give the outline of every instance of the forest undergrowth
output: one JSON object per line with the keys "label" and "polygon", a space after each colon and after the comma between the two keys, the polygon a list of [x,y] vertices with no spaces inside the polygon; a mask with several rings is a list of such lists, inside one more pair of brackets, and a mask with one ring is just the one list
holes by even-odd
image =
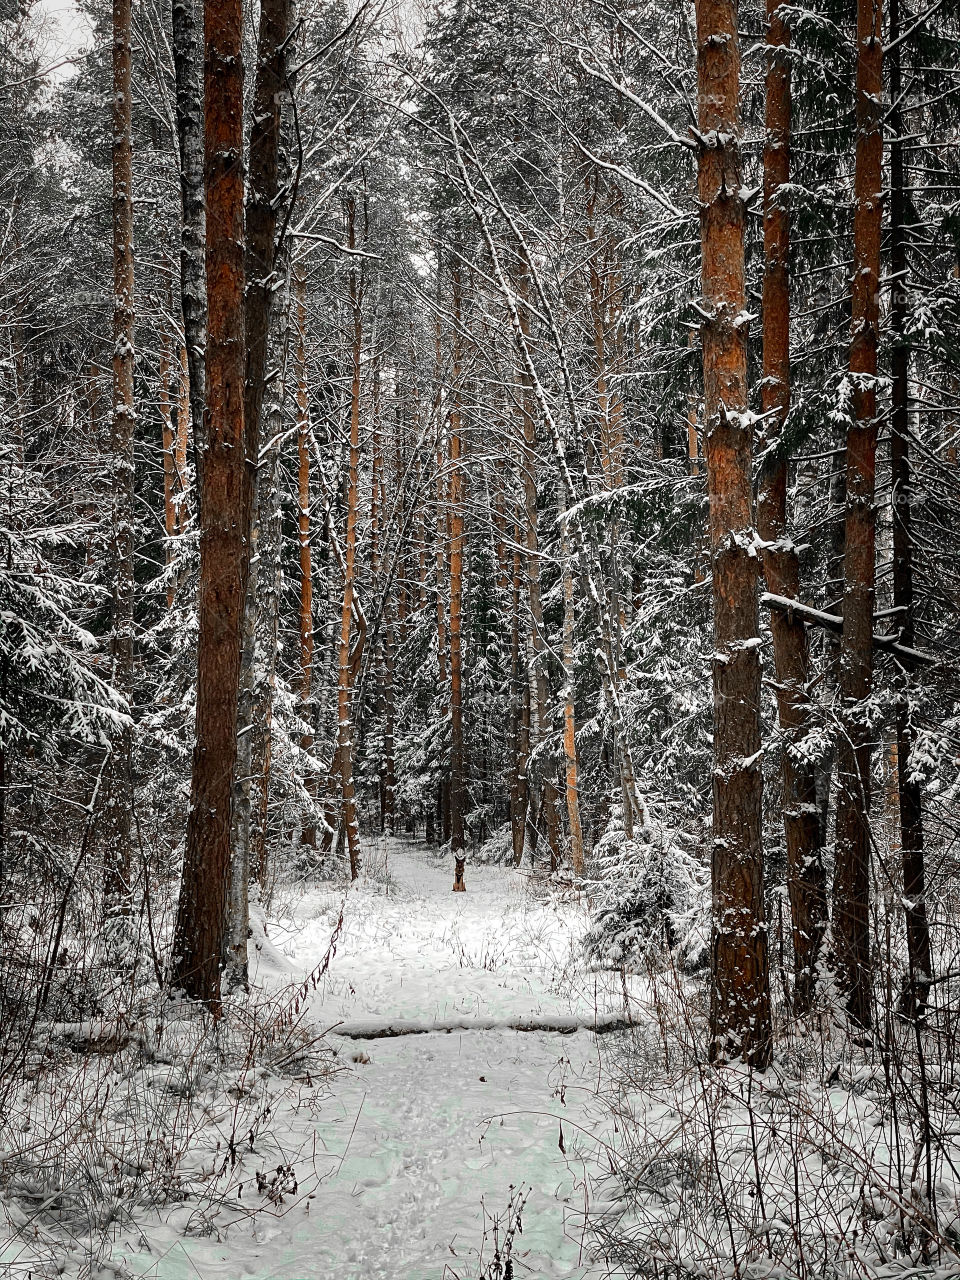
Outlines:
{"label": "forest undergrowth", "polygon": [[[171,996],[169,985],[143,964],[118,969],[84,929],[82,915],[64,922],[56,955],[40,948],[4,949],[5,968],[17,956],[19,973],[3,972],[4,1010],[0,1065],[0,1265],[4,1275],[71,1275],[127,1275],[109,1259],[120,1236],[137,1235],[148,1250],[183,1236],[213,1236],[259,1216],[280,1217],[315,1192],[319,1176],[309,1138],[309,1119],[323,1104],[341,1067],[321,1028],[311,1022],[305,1000],[311,977],[275,988],[232,991],[216,1020],[205,1009]],[[171,926],[169,905],[157,904],[154,924],[165,938]],[[19,931],[37,942],[44,936],[35,918],[21,917]],[[271,949],[257,914],[254,947]],[[136,922],[128,920],[126,945],[135,945]]]}
{"label": "forest undergrowth", "polygon": [[[672,946],[651,913],[631,921],[628,937],[609,935],[612,901],[601,878],[583,888],[530,876],[522,889],[526,912],[585,909],[586,941],[580,964],[554,953],[550,932],[530,919],[527,940],[558,989],[589,982],[589,967],[619,974],[630,1031],[603,1036],[606,1065],[603,1087],[611,1123],[600,1133],[574,1135],[588,1155],[590,1189],[580,1228],[597,1276],[788,1280],[953,1276],[960,1265],[960,1180],[954,1140],[960,1127],[958,967],[946,953],[938,958],[942,979],[923,1028],[896,1016],[897,990],[880,991],[874,1034],[851,1028],[826,981],[816,1009],[802,1019],[791,1018],[782,969],[774,965],[774,1064],[763,1071],[707,1063],[707,978],[678,934]],[[22,957],[19,1000],[5,1009],[0,1108],[0,1201],[10,1274],[56,1275],[83,1262],[88,1276],[127,1274],[110,1260],[115,1242],[138,1232],[152,1250],[192,1236],[222,1238],[243,1221],[280,1217],[318,1192],[324,1180],[310,1126],[335,1094],[344,1065],[369,1061],[362,1044],[341,1057],[307,1000],[336,953],[345,907],[341,907],[325,952],[308,978],[228,996],[218,1021],[187,1002],[174,1002],[147,964],[112,979],[110,965],[84,933],[82,912],[66,921],[56,957],[34,949],[32,968]],[[504,1204],[483,1204],[484,1226],[472,1265],[449,1264],[444,1274],[462,1280],[503,1280],[521,1275],[526,1190],[518,1184]],[[276,947],[303,897],[346,881],[280,884],[268,930],[256,910],[254,949],[283,964]],[[460,970],[499,973],[511,949],[462,937],[455,926],[441,940]],[[357,889],[374,906],[402,894],[383,848],[372,846],[368,868]],[[171,924],[171,904],[158,903],[152,926],[164,940]],[[650,877],[650,850],[633,860],[640,883]],[[26,936],[46,936],[24,917],[19,923]]]}
{"label": "forest undergrowth", "polygon": [[960,1267],[960,1173],[955,1142],[960,1125],[960,1083],[956,978],[944,983],[929,1025],[921,1029],[898,1016],[890,991],[872,1036],[852,1028],[829,993],[804,1020],[791,1019],[783,1000],[775,1003],[774,1064],[758,1074],[738,1063],[716,1066],[706,1063],[706,984],[650,956],[647,965],[651,1003],[637,1014],[637,1026],[616,1043],[615,1090],[609,1099],[615,1137],[598,1150],[599,1179],[591,1225],[608,1274],[638,1277],[789,1280],[956,1276]]}

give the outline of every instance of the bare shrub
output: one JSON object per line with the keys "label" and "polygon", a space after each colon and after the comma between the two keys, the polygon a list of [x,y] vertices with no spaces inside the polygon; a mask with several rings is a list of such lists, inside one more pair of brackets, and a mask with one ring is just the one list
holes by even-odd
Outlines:
{"label": "bare shrub", "polygon": [[179,1205],[178,1226],[187,1234],[216,1234],[239,1219],[262,1213],[281,1214],[316,1184],[311,1152],[300,1152],[303,1125],[295,1120],[304,1107],[318,1106],[335,1067],[332,1053],[294,1005],[297,992],[292,988],[272,996],[232,1001],[218,1022],[192,1007],[172,1003],[155,991],[132,1012],[114,1018],[38,1024],[25,1067],[16,1080],[8,1079],[0,1129],[0,1213],[12,1242],[2,1259],[56,1267],[68,1254],[102,1262],[119,1233],[150,1213],[166,1214]]}
{"label": "bare shrub", "polygon": [[778,1031],[777,1065],[761,1073],[736,1065],[709,1068],[700,1052],[706,1040],[697,984],[675,971],[651,975],[649,1016],[620,1045],[618,1096],[613,1100],[617,1143],[603,1153],[610,1170],[590,1221],[598,1251],[617,1275],[677,1280],[685,1276],[724,1280],[759,1276],[779,1280],[874,1280],[897,1276],[954,1277],[960,1270],[960,1175],[955,1142],[960,1118],[960,1078],[956,1066],[956,1035],[888,1018],[876,1039],[853,1038],[848,1027],[825,1010],[799,1025],[783,1020]]}

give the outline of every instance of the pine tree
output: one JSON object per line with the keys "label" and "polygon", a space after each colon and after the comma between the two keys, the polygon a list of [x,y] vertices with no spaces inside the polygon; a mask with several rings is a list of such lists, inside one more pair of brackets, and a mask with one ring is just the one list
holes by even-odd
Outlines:
{"label": "pine tree", "polygon": [[224,949],[231,860],[232,793],[237,752],[237,709],[240,677],[242,616],[247,567],[251,497],[244,422],[245,345],[244,338],[244,205],[242,11],[238,0],[207,0],[205,15],[205,68],[206,271],[208,306],[204,450],[202,472],[196,732],[186,847],[174,938],[171,977],[174,985],[218,1013],[221,1006],[221,968]]}
{"label": "pine tree", "polygon": [[747,394],[743,181],[740,158],[739,57],[735,4],[728,0],[697,0],[699,130],[698,187],[701,209],[703,293],[707,310],[702,329],[715,640],[714,681],[713,960],[711,994],[711,1056],[719,1060],[739,1055],[754,1066],[766,1067],[772,1050],[766,925],[764,919],[761,813],[760,648],[751,476],[751,422]]}
{"label": "pine tree", "polygon": [[852,413],[846,440],[846,500],[843,568],[844,590],[839,689],[843,698],[843,722],[838,754],[837,836],[834,881],[833,940],[838,976],[851,1018],[862,1026],[871,1026],[873,1016],[872,967],[869,917],[871,760],[874,735],[870,704],[874,665],[873,632],[876,520],[875,494],[878,423],[877,393],[883,138],[881,118],[883,82],[882,10],[878,0],[859,0],[857,12],[857,123],[850,363]]}
{"label": "pine tree", "polygon": [[[790,406],[790,347],[789,212],[784,206],[790,175],[791,117],[791,74],[789,60],[789,28],[776,0],[769,0],[767,7],[769,59],[766,80],[766,134],[764,150],[764,206],[763,359],[762,407],[765,419],[765,447],[769,451],[758,497],[758,532],[764,542],[763,565],[767,588],[773,595],[790,600],[800,599],[800,565],[797,551],[790,539],[787,517],[788,464],[786,424]],[[814,762],[804,755],[804,740],[812,724],[807,691],[809,676],[809,646],[804,621],[789,609],[777,608],[771,614],[779,718],[784,737],[782,760],[783,805],[795,972],[792,1007],[799,1016],[810,1010],[816,983],[818,955],[826,923],[826,896]]]}

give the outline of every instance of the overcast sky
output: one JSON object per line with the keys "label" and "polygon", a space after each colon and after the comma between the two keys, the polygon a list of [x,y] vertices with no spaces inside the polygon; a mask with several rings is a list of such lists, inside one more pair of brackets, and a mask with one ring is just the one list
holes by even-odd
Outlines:
{"label": "overcast sky", "polygon": [[[43,32],[42,55],[44,67],[51,67],[77,55],[80,49],[89,45],[91,28],[87,18],[78,11],[73,0],[38,0],[33,13],[41,20]],[[427,0],[392,0],[392,4],[383,6],[385,28],[396,34],[398,25],[403,34],[400,41],[408,46],[417,42],[428,6]],[[52,78],[61,79],[73,74],[73,66],[58,66],[51,74]],[[393,23],[387,17],[391,9],[393,14]]]}
{"label": "overcast sky", "polygon": [[[39,0],[33,11],[41,24],[42,35],[41,46],[41,59],[44,67],[52,67],[66,59],[74,57],[82,47],[89,44],[90,26],[86,18],[80,14],[72,0]],[[73,74],[73,67],[61,66],[50,74],[57,79]]]}

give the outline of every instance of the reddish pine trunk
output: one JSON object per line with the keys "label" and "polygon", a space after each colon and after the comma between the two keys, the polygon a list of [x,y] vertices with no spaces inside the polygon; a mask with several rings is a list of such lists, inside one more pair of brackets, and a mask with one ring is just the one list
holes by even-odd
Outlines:
{"label": "reddish pine trunk", "polygon": [[[799,557],[787,531],[788,459],[783,435],[790,402],[789,215],[783,203],[782,190],[790,180],[791,72],[785,52],[789,45],[789,31],[778,0],[767,0],[769,60],[766,83],[766,138],[764,150],[764,202],[763,365],[762,401],[768,445],[773,451],[761,477],[758,505],[758,530],[764,542],[763,567],[769,592],[786,598],[800,599]],[[816,981],[816,965],[826,923],[826,899],[814,765],[795,750],[808,732],[810,716],[807,695],[809,649],[805,623],[784,609],[771,614],[779,719],[783,735],[782,770],[783,812],[795,971],[793,1009],[800,1016],[810,1009]]]}
{"label": "reddish pine trunk", "polygon": [[[689,468],[689,474],[694,477],[698,477],[701,472],[699,436],[698,431],[698,402],[699,398],[695,387],[688,392],[687,427],[687,452]],[[688,337],[689,345],[694,346],[696,338],[696,331],[691,329]],[[700,580],[702,575],[695,579]]]}
{"label": "reddish pine trunk", "polygon": [[196,733],[184,866],[173,945],[172,983],[219,1014],[230,866],[232,792],[237,750],[237,714],[241,653],[241,627],[247,571],[247,539],[250,517],[250,478],[245,459],[244,402],[245,352],[244,340],[243,15],[241,0],[207,0],[205,15],[205,115],[206,269],[209,315],[201,518]]}
{"label": "reddish pine trunk", "polygon": [[882,99],[883,85],[882,8],[880,0],[858,0],[857,33],[857,122],[850,376],[853,387],[853,416],[847,432],[843,623],[839,680],[842,699],[843,728],[838,749],[838,785],[833,927],[833,940],[837,979],[853,1022],[866,1027],[872,1023],[872,967],[869,920],[870,844],[870,767],[874,734],[864,717],[873,682],[873,618],[875,591],[875,475],[878,426],[876,384],[879,325],[879,285],[882,212]]}
{"label": "reddish pine trunk", "polygon": [[701,210],[703,294],[710,318],[703,326],[706,455],[709,481],[714,620],[713,922],[710,1055],[717,1061],[739,1056],[761,1068],[771,1059],[771,1032],[766,923],[764,919],[761,826],[760,644],[757,599],[757,567],[751,484],[751,429],[748,418],[745,313],[743,180],[740,153],[739,59],[735,0],[697,0],[699,127],[700,134],[698,188]]}
{"label": "reddish pine trunk", "polygon": [[174,441],[174,462],[176,485],[176,530],[179,535],[185,530],[189,515],[187,501],[187,455],[190,421],[188,356],[185,346],[181,345],[179,349],[180,371],[178,381],[178,387],[175,436]]}

